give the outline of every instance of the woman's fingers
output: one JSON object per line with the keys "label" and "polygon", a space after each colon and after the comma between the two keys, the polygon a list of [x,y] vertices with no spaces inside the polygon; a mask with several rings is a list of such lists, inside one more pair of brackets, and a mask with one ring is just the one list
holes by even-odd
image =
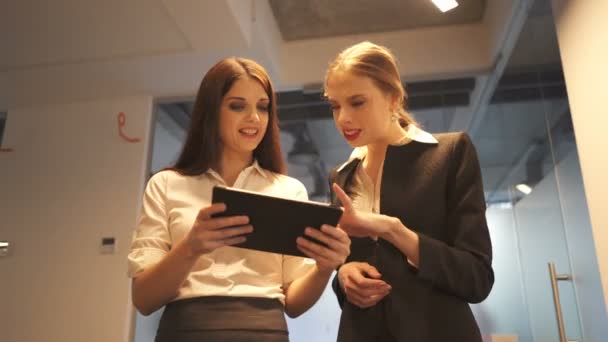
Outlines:
{"label": "woman's fingers", "polygon": [[306,243],[310,242],[319,245],[319,247],[323,247],[332,249],[332,245],[334,245],[336,241],[340,242],[331,235],[310,227],[307,227],[304,232],[305,235],[312,238],[317,241],[322,243],[327,246],[322,246],[312,241],[305,239],[301,240]]}
{"label": "woman's fingers", "polygon": [[219,230],[203,230],[199,232],[191,232],[195,233],[190,240],[192,245],[198,253],[208,253],[220,247],[242,243],[246,240],[245,234],[249,234],[253,231],[253,227],[250,225],[245,225],[243,226],[232,227]]}
{"label": "woman's fingers", "polygon": [[221,247],[234,245],[242,243],[246,241],[246,237],[241,235],[237,236],[234,236],[229,238],[217,240],[208,240],[202,243],[202,248],[209,252]]}
{"label": "woman's fingers", "polygon": [[350,236],[359,237],[364,237],[370,235],[366,230],[361,228],[362,223],[361,219],[361,215],[354,207],[351,200],[345,192],[338,185],[334,183],[333,185],[333,189],[338,199],[341,203],[343,207],[343,213],[339,221],[338,226],[344,229]]}
{"label": "woman's fingers", "polygon": [[249,220],[248,216],[240,215],[212,218],[213,215],[224,212],[227,206],[223,203],[215,203],[208,207],[201,209],[198,214],[196,220],[195,227],[201,227],[198,229],[207,230],[215,230],[233,226],[240,226],[248,224]]}
{"label": "woman's fingers", "polygon": [[241,243],[245,241],[244,235],[253,232],[253,227],[249,224],[249,217],[240,215],[236,216],[214,217],[213,216],[220,213],[225,212],[227,206],[223,203],[215,203],[200,210],[192,227],[186,238],[189,246],[193,253],[200,254],[208,253],[219,247]]}
{"label": "woman's fingers", "polygon": [[[316,264],[322,268],[329,268],[333,269],[337,267],[337,262],[335,267],[331,265],[334,264],[329,258],[320,254],[316,251],[301,244],[298,244],[296,247],[307,257],[315,260]],[[331,266],[324,266],[326,265],[330,265]]]}
{"label": "woman's fingers", "polygon": [[326,227],[322,227],[323,231],[308,227],[304,234],[318,241],[319,243],[309,240],[303,237],[299,237],[296,241],[297,245],[305,247],[316,255],[332,260],[336,260],[340,265],[350,253],[350,240],[344,231],[338,228]]}
{"label": "woman's fingers", "polygon": [[[362,297],[383,296],[390,292],[391,286],[383,280],[379,279],[381,274],[372,266],[366,263],[354,262],[345,264],[341,267],[338,275],[341,285],[345,292],[353,292]],[[379,278],[369,278],[370,273],[371,274]]]}
{"label": "woman's fingers", "polygon": [[[321,244],[310,241],[307,238],[301,237],[296,238],[297,247],[304,255],[315,260],[319,269],[326,270],[334,270],[345,261],[350,251],[349,245],[350,239],[347,243],[339,241],[327,236],[318,235],[317,237],[319,241],[326,240],[330,247],[321,245]],[[318,233],[323,234],[323,233],[317,231]]]}
{"label": "woman's fingers", "polygon": [[360,307],[364,307],[366,302],[366,298],[353,291],[345,291],[345,294],[348,300],[353,304]]}
{"label": "woman's fingers", "polygon": [[[333,251],[327,247],[321,245],[317,243],[311,241],[303,237],[297,237],[296,241],[298,248],[304,248],[309,254],[306,254],[310,257],[312,257],[316,260],[319,257],[330,259],[332,255]],[[315,255],[314,257],[309,255],[310,254]]]}
{"label": "woman's fingers", "polygon": [[372,294],[368,294],[364,293],[364,294],[356,292],[352,290],[345,290],[345,293],[350,302],[362,308],[366,308],[372,306],[376,304],[390,293],[389,291],[380,292]]}
{"label": "woman's fingers", "polygon": [[[305,235],[306,235],[326,245],[327,246],[320,246],[323,248],[327,248],[341,255],[348,256],[350,253],[350,239],[346,233],[341,228],[334,227],[327,225],[323,225],[320,230],[309,227],[305,228]],[[309,242],[309,240],[305,240]]]}
{"label": "woman's fingers", "polygon": [[381,278],[381,274],[379,272],[375,267],[370,265],[366,263],[363,263],[360,268],[363,274],[364,274],[368,277],[374,278],[375,279],[379,279]]}
{"label": "woman's fingers", "polygon": [[197,216],[196,221],[201,221],[210,219],[212,215],[214,215],[225,211],[227,207],[224,203],[215,203],[210,206],[204,208],[200,210]]}
{"label": "woman's fingers", "polygon": [[359,295],[363,297],[382,296],[386,295],[391,292],[390,291],[390,287],[383,285],[384,286],[369,287],[371,288],[360,287],[354,286],[350,287],[350,290],[357,293]]}
{"label": "woman's fingers", "polygon": [[[385,291],[390,291],[391,286],[383,280],[379,279],[375,279],[366,277],[363,273],[357,273],[348,276],[348,278],[352,284],[352,287],[356,289],[360,293],[364,295],[370,295],[384,292]],[[364,270],[361,271],[365,272]]]}
{"label": "woman's fingers", "polygon": [[317,265],[323,264],[325,263],[327,259],[325,256],[321,255],[316,251],[301,244],[297,245],[298,250],[308,257],[315,260],[317,263]]}
{"label": "woman's fingers", "polygon": [[350,289],[355,291],[362,296],[368,296],[384,294],[390,292],[391,286],[382,280],[374,279],[356,279],[353,277],[347,281],[348,286]]}
{"label": "woman's fingers", "polygon": [[379,282],[370,287],[362,287],[351,280],[347,280],[343,287],[346,295],[350,302],[362,308],[366,308],[374,305],[387,295],[390,293],[390,288],[386,286],[387,284],[379,280],[372,280],[375,282]]}
{"label": "woman's fingers", "polygon": [[385,297],[387,295],[380,295],[368,297],[356,297],[351,294],[351,296],[346,295],[348,296],[347,297],[351,303],[363,309],[365,309],[371,307],[375,305]]}
{"label": "woman's fingers", "polygon": [[242,226],[236,226],[219,230],[214,230],[216,231],[208,232],[217,240],[222,240],[230,238],[234,236],[242,235],[250,233],[254,230],[252,225],[244,225]]}
{"label": "woman's fingers", "polygon": [[340,228],[331,226],[329,225],[322,225],[320,231],[330,236],[339,241],[347,243],[350,245],[350,239],[345,231]]}
{"label": "woman's fingers", "polygon": [[246,237],[244,236],[235,236],[237,237],[226,238],[228,239],[221,240],[221,246],[228,246],[242,243],[246,241]]}
{"label": "woman's fingers", "polygon": [[353,304],[361,308],[367,308],[372,306],[376,304],[388,294],[380,294],[368,296],[362,295],[352,291],[345,293],[348,300]]}
{"label": "woman's fingers", "polygon": [[331,245],[330,244],[333,239],[331,235],[323,233],[320,230],[309,227],[307,227],[304,232],[304,234],[314,239],[327,245]]}
{"label": "woman's fingers", "polygon": [[341,187],[337,184],[333,183],[332,187],[333,189],[336,194],[338,200],[339,200],[345,211],[349,211],[353,209],[351,200]]}
{"label": "woman's fingers", "polygon": [[209,219],[205,221],[201,222],[201,224],[205,230],[213,230],[228,229],[229,227],[240,226],[248,224],[249,220],[248,216],[230,216],[226,217],[222,217]]}

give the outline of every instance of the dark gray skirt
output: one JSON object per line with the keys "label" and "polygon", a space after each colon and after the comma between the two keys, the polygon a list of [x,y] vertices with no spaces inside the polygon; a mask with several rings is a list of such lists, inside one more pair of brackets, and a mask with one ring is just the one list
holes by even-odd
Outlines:
{"label": "dark gray skirt", "polygon": [[288,332],[284,314],[284,308],[280,300],[264,298],[212,296],[214,297],[202,297],[175,301],[167,305],[160,321],[155,342],[190,342],[241,341],[253,341],[288,342]]}

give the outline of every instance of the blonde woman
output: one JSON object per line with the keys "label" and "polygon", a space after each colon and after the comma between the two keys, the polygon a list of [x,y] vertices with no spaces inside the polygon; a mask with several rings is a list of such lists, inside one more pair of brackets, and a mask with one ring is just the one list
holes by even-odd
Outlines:
{"label": "blonde woman", "polygon": [[494,281],[491,259],[491,244],[485,217],[485,203],[479,164],[473,144],[465,133],[430,134],[422,130],[405,110],[405,95],[394,55],[386,48],[366,41],[343,50],[330,65],[326,75],[325,96],[331,105],[337,129],[354,149],[350,159],[330,172],[330,181],[333,185],[333,201],[343,206],[344,214],[339,225],[352,237],[351,254],[340,268],[333,285],[342,309],[338,341],[391,341],[410,342],[481,341],[480,332],[468,304],[480,302],[488,296]]}

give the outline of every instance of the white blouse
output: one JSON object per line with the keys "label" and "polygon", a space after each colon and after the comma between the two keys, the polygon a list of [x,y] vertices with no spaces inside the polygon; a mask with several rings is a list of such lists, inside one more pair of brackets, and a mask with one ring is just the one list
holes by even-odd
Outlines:
{"label": "white blouse", "polygon": [[[128,275],[133,277],[146,268],[158,263],[176,243],[183,239],[191,228],[200,209],[211,205],[212,188],[216,185],[227,185],[218,173],[210,169],[205,174],[198,176],[183,176],[174,171],[162,171],[156,174],[148,181],[143,198],[141,212],[128,257]],[[284,302],[284,289],[294,280],[304,275],[314,264],[314,260],[305,258],[232,247],[221,247],[207,254],[201,255],[181,287],[175,300],[203,296],[230,296],[276,298]],[[304,185],[296,179],[266,170],[255,163],[240,173],[233,187],[259,192],[279,197],[301,200],[307,200],[308,196]]]}

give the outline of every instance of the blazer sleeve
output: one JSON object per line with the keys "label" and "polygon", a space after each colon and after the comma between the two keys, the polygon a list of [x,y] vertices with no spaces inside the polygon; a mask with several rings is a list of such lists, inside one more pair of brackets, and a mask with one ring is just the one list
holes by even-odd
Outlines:
{"label": "blazer sleeve", "polygon": [[346,299],[346,298],[345,294],[340,286],[337,271],[336,274],[333,279],[332,282],[332,288],[336,296],[336,298],[341,309]]}
{"label": "blazer sleeve", "polygon": [[492,248],[485,215],[486,209],[480,167],[476,151],[467,133],[461,133],[455,141],[451,156],[447,194],[447,242],[441,241],[419,233],[419,249],[420,257],[418,275],[429,281],[437,288],[457,296],[471,303],[477,303],[483,301],[489,294],[494,282],[494,275],[491,264],[492,258]]}

